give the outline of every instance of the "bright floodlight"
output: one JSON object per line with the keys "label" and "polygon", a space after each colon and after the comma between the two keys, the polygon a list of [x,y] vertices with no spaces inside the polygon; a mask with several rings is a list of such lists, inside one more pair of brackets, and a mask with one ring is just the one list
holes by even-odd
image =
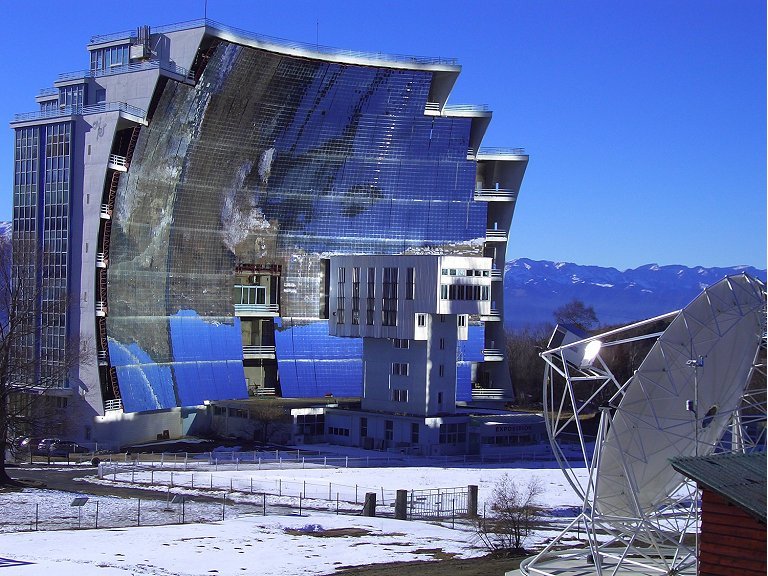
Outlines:
{"label": "bright floodlight", "polygon": [[599,353],[603,343],[599,340],[591,340],[586,346],[584,350],[584,354],[581,363],[581,367],[591,366]]}
{"label": "bright floodlight", "polygon": [[[522,574],[561,575],[565,565],[598,574],[696,574],[696,550],[689,535],[698,531],[698,491],[670,466],[670,458],[765,449],[766,394],[765,363],[759,359],[765,351],[765,284],[745,274],[727,277],[707,289],[682,310],[599,335],[602,341],[568,341],[545,352],[544,413],[553,452],[573,488],[584,499],[581,513],[542,553],[520,565]],[[627,368],[630,356],[650,350],[626,382],[619,382],[614,374]],[[573,544],[574,538],[587,538],[588,549],[560,551]],[[578,353],[585,360],[591,356],[592,365],[576,364],[573,359]],[[762,377],[752,378],[757,370]]]}

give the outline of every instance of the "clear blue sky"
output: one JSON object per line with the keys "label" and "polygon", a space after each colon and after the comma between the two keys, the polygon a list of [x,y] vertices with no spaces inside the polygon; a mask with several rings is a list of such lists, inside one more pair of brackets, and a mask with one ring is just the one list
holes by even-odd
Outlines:
{"label": "clear blue sky", "polygon": [[[766,8],[764,0],[455,1],[269,0],[255,1],[207,0],[207,15],[214,20],[266,35],[351,49],[458,58],[463,68],[450,102],[488,104],[495,114],[483,145],[524,147],[531,157],[513,222],[508,256],[628,268],[648,263],[716,266],[747,265],[766,267]],[[88,68],[86,45],[90,36],[132,29],[141,24],[161,25],[204,17],[205,0],[140,0],[115,3],[2,1],[4,28],[0,41],[5,82],[0,99],[4,119],[38,108],[33,98],[40,88],[52,86],[57,73]],[[0,220],[10,220],[12,179],[12,131],[8,128],[0,141]]]}

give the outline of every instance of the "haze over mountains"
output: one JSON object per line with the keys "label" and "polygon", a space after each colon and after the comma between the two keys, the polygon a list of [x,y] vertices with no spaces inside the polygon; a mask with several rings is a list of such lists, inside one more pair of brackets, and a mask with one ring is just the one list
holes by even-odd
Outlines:
{"label": "haze over mountains", "polygon": [[580,265],[562,262],[540,261],[521,258],[507,262],[505,270],[505,323],[508,329],[543,323],[553,323],[553,310],[576,298],[594,308],[601,325],[628,323],[683,308],[705,288],[726,276],[744,272],[765,281],[767,272],[750,266],[738,266],[723,268],[688,267],[680,265],[661,266],[650,264],[621,272],[614,268]]}

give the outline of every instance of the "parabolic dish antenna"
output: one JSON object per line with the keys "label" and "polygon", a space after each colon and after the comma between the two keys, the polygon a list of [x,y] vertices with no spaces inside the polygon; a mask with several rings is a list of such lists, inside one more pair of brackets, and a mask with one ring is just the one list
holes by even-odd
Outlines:
{"label": "parabolic dish antenna", "polygon": [[[696,549],[685,535],[698,530],[698,494],[669,463],[674,457],[703,456],[722,451],[746,452],[765,443],[765,284],[747,275],[729,276],[703,291],[685,309],[588,338],[580,338],[559,326],[547,351],[541,354],[547,365],[544,386],[544,411],[553,450],[573,488],[584,498],[582,514],[546,550],[520,567],[524,574],[564,574],[563,570],[548,572],[545,567],[570,532],[578,528],[587,539],[588,550],[581,550],[580,557],[600,574],[628,565],[635,574],[695,574]],[[635,371],[622,383],[615,377],[633,354],[651,347]],[[557,553],[560,562],[567,553]]]}

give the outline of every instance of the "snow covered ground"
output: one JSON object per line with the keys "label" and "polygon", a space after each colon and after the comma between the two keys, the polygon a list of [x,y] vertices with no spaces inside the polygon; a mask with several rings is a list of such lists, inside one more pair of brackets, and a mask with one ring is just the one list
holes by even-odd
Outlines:
{"label": "snow covered ground", "polygon": [[[74,494],[37,490],[3,494],[2,525],[30,525],[31,510],[35,507],[60,516],[75,529],[0,534],[0,565],[2,576],[51,574],[65,576],[149,574],[165,576],[254,573],[269,575],[328,574],[340,567],[384,562],[433,559],[431,552],[438,550],[464,558],[483,554],[468,526],[409,521],[336,514],[329,500],[327,510],[303,510],[302,515],[244,514],[234,517],[237,507],[225,508],[226,520],[220,521],[220,509],[213,505],[207,523],[123,528],[101,528],[114,522],[116,515],[131,517],[136,514],[136,499],[92,497],[79,514],[70,504]],[[558,468],[461,467],[334,468],[296,468],[288,470],[252,470],[204,472],[196,471],[197,487],[188,485],[189,475],[176,471],[174,493],[211,495],[209,486],[201,490],[202,481],[245,486],[252,482],[304,486],[305,482],[325,492],[357,485],[382,491],[456,487],[478,484],[481,509],[499,478],[506,474],[524,485],[533,475],[539,478],[544,489],[540,501],[547,508],[578,506],[580,502]],[[100,504],[100,529],[76,529],[78,522],[91,527],[95,500]],[[165,506],[154,504],[173,521],[179,513],[178,505]],[[227,499],[246,501],[259,496],[234,492],[227,495]],[[133,482],[148,481],[149,472],[133,473]],[[142,516],[146,522],[149,502],[142,502]],[[116,479],[131,482],[130,475],[118,474]],[[555,532],[535,535],[533,543]],[[94,478],[88,481],[112,483]],[[155,471],[153,481],[161,480]]]}

